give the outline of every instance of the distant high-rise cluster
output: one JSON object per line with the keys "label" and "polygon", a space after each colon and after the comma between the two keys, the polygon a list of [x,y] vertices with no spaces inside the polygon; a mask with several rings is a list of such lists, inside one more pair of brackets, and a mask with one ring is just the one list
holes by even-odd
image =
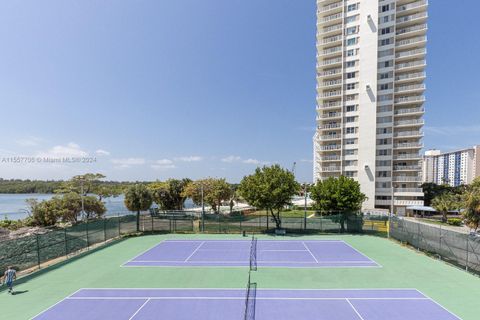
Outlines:
{"label": "distant high-rise cluster", "polygon": [[362,191],[369,198],[364,204],[364,209],[393,209],[395,213],[403,214],[408,205],[423,205],[421,155],[424,119],[424,103],[428,6],[427,0],[317,0],[317,127],[314,139],[314,179],[319,180],[342,175],[354,178],[360,182]]}

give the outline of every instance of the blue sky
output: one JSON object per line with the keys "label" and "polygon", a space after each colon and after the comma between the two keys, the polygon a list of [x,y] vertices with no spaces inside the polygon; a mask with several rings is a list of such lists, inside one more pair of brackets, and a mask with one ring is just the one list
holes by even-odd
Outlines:
{"label": "blue sky", "polygon": [[[49,1],[0,1],[0,107],[3,115],[0,127],[0,177],[58,179],[86,172],[101,172],[116,180],[152,180],[173,177],[225,177],[235,183],[262,164],[278,163],[290,169],[297,161],[296,174],[299,181],[311,181],[312,137],[315,125],[315,0],[249,0]],[[480,111],[476,97],[479,43],[471,37],[480,3],[464,0],[461,6],[444,6],[441,1],[432,1],[430,7],[426,129],[425,148],[455,149],[480,143]],[[13,155],[36,158],[95,157],[95,163],[6,163]]]}

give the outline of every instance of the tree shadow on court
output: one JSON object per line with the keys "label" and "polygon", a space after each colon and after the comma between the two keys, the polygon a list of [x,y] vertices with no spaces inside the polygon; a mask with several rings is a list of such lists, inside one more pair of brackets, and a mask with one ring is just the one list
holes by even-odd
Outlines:
{"label": "tree shadow on court", "polygon": [[24,290],[20,291],[14,291],[13,290],[12,295],[18,295],[23,294],[29,292],[29,290]]}

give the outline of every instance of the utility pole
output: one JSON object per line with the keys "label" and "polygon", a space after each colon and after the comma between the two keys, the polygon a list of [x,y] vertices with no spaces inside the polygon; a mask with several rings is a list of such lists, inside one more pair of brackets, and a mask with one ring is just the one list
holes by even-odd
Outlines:
{"label": "utility pole", "polygon": [[203,233],[204,231],[204,217],[205,213],[204,198],[204,187],[202,182],[201,185],[201,204],[202,208],[201,219],[201,223],[202,227],[201,228]]}
{"label": "utility pole", "polygon": [[307,228],[307,183],[304,183],[304,230],[308,229]]}

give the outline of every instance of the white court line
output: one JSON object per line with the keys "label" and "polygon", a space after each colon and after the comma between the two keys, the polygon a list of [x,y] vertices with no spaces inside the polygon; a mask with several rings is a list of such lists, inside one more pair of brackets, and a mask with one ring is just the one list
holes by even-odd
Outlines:
{"label": "white court line", "polygon": [[121,267],[130,262],[134,262],[132,261],[144,254],[151,250],[152,250],[158,246],[160,246],[166,240],[163,240],[153,246],[149,248],[125,262],[119,267]]}
{"label": "white court line", "polygon": [[[290,291],[415,291],[420,294],[426,297],[422,292],[415,288],[329,288],[323,288],[301,289],[291,288],[293,289],[285,288],[262,288],[261,290]],[[189,287],[181,288],[177,287],[173,288],[154,288],[150,287],[146,288],[122,288],[118,287],[112,288],[106,288],[102,287],[100,288],[86,287],[78,290],[73,293],[69,297],[81,290],[113,290],[111,291],[118,290],[136,291],[143,290],[159,290],[163,291],[174,290],[186,290],[184,291],[193,290],[197,291],[224,290],[230,290],[245,291],[245,288],[207,288]]]}
{"label": "white court line", "polygon": [[[235,239],[225,240],[217,239],[219,240],[213,239],[194,239],[190,240],[184,239],[186,240],[176,239],[166,239],[161,241],[166,242],[197,242],[201,241],[210,242],[246,242],[251,243],[251,240],[245,240]],[[283,240],[263,239],[258,239],[259,242],[280,242],[278,243],[291,242],[296,243],[305,241],[314,242],[344,242],[343,240],[333,239],[324,239],[320,240],[316,239],[306,240],[295,240],[287,239]]]}
{"label": "white court line", "polygon": [[417,289],[415,289],[416,291],[424,296],[430,300],[444,310],[453,316],[461,320],[461,318],[452,312],[447,309],[436,301],[428,296],[424,293],[421,291]]}
{"label": "white court line", "polygon": [[309,252],[316,262],[316,263],[320,263],[319,262],[317,259],[310,250],[307,246],[303,240],[302,243],[304,247],[305,247],[308,252]]}
{"label": "white court line", "polygon": [[360,251],[355,248],[348,243],[342,240],[342,242],[346,245],[351,248],[358,253],[372,262],[376,264],[380,267],[382,267],[381,265],[377,263],[377,262],[366,255],[364,254]]}
{"label": "white court line", "polygon": [[82,288],[81,288],[77,290],[73,292],[73,293],[57,302],[51,306],[37,314],[31,318],[29,319],[31,320],[37,317],[51,309],[62,302],[68,299],[75,294],[80,291],[84,289]]}
{"label": "white court line", "polygon": [[349,298],[347,298],[345,299],[357,315],[361,320],[365,320],[364,319],[356,309],[350,301]]}
{"label": "white court line", "polygon": [[203,242],[201,242],[199,246],[183,261],[186,262],[200,249],[200,248],[205,242],[204,240]]}
{"label": "white court line", "polygon": [[[70,297],[65,299],[72,300],[146,300],[144,299],[153,300],[241,300],[245,300],[245,297],[212,297],[194,296],[190,297],[182,296],[171,296],[167,297]],[[255,297],[256,300],[322,300],[329,301],[358,300],[390,300],[401,300],[432,300],[428,298],[366,298],[350,297],[326,298],[304,297],[297,297],[299,298],[291,297]]]}
{"label": "white court line", "polygon": [[142,309],[150,300],[150,298],[148,298],[140,307],[129,319],[130,320],[132,320]]}
{"label": "white court line", "polygon": [[[175,260],[171,261],[165,260],[139,260],[131,262],[140,263],[177,263],[181,264],[183,263],[187,265],[190,263],[197,264],[195,263],[204,264],[224,264],[222,263],[228,264],[237,263],[235,264],[242,263],[248,263],[248,260],[231,260],[217,261],[213,260],[203,261],[181,261]],[[285,261],[263,260],[257,260],[257,262],[262,263],[273,263],[296,264],[313,264],[311,265],[320,264],[342,264],[340,263],[349,264],[375,264],[375,262],[369,261],[323,261],[311,262],[307,261],[303,262],[299,261]]]}

